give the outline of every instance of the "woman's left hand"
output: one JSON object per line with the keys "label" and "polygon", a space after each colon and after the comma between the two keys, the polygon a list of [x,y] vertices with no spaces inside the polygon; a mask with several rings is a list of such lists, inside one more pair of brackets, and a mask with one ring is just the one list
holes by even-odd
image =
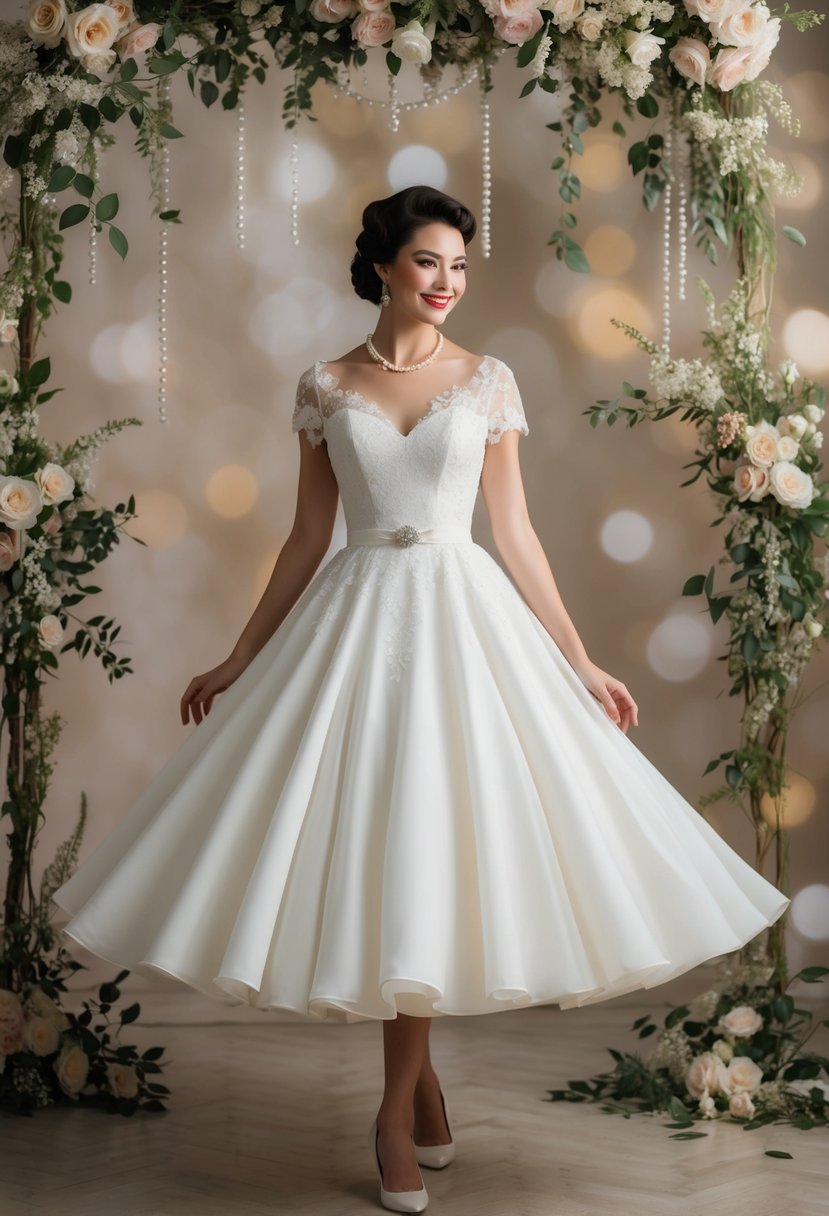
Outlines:
{"label": "woman's left hand", "polygon": [[622,682],[592,663],[577,669],[577,673],[586,687],[604,707],[613,721],[626,733],[631,724],[638,725],[638,707],[626,687]]}

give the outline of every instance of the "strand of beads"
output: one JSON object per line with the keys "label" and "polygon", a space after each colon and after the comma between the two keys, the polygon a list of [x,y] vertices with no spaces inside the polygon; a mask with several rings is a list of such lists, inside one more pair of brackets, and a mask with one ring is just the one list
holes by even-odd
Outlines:
{"label": "strand of beads", "polygon": [[688,169],[687,143],[681,132],[677,132],[679,152],[677,179],[678,203],[678,298],[683,302],[686,297],[687,261],[687,186],[686,181]]}
{"label": "strand of beads", "polygon": [[482,166],[482,209],[481,240],[482,256],[489,259],[491,252],[491,114],[488,90],[490,86],[490,65],[482,60],[479,67],[480,103],[481,114]]}
{"label": "strand of beads", "polygon": [[240,251],[244,249],[245,237],[245,180],[246,158],[245,129],[245,110],[244,101],[241,97],[237,106],[237,140],[236,203],[236,226],[237,246]]}
{"label": "strand of beads", "polygon": [[667,354],[670,348],[671,312],[671,298],[670,294],[671,276],[671,201],[673,168],[672,164],[673,146],[673,134],[671,125],[669,125],[664,136],[663,162],[666,172],[666,183],[663,190],[663,318],[662,347]]}
{"label": "strand of beads", "polygon": [[[89,272],[88,283],[95,286],[97,282],[97,221],[94,207],[90,206],[90,219],[89,233],[88,264]],[[102,153],[100,145],[93,135],[90,141],[90,154],[92,158],[91,174],[93,181],[97,184],[100,176],[99,163],[99,158]]]}
{"label": "strand of beads", "polygon": [[388,103],[389,113],[389,123],[391,131],[396,133],[399,129],[400,119],[400,114],[397,77],[394,72],[388,71],[388,85],[389,99]]}
{"label": "strand of beads", "polygon": [[[158,311],[159,378],[158,389],[159,419],[163,424],[169,421],[166,408],[167,396],[168,332],[167,310],[168,306],[168,226],[166,221],[162,221],[159,230],[159,288]],[[167,211],[170,203],[170,155],[169,140],[163,138],[160,143],[161,175],[160,191],[161,195],[161,212]],[[168,109],[170,94],[170,74],[159,77],[158,92],[159,109]]]}

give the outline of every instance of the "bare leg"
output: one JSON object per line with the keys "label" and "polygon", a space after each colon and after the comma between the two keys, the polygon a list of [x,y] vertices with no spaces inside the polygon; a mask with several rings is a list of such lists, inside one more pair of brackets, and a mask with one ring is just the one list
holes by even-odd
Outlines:
{"label": "bare leg", "polygon": [[384,1189],[390,1191],[418,1190],[422,1184],[416,1160],[412,1138],[414,1127],[414,1096],[427,1044],[431,1018],[398,1014],[396,1018],[383,1020],[385,1080],[384,1094],[377,1116],[378,1135],[377,1149],[382,1167]]}
{"label": "bare leg", "polygon": [[[428,1030],[422,1059],[421,1068],[414,1094],[414,1140],[419,1145],[428,1146],[450,1143],[451,1135],[444,1116],[440,1095],[440,1083],[431,1061],[429,1050]],[[428,1019],[430,1029],[432,1019]]]}

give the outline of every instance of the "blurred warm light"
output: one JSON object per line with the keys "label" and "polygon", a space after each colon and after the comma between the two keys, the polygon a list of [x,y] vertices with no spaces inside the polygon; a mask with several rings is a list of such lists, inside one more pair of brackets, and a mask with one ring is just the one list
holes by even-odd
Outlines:
{"label": "blurred warm light", "polygon": [[574,336],[588,354],[604,358],[626,358],[639,351],[636,343],[619,328],[611,324],[612,317],[632,325],[648,335],[652,332],[654,325],[653,317],[642,300],[631,291],[618,287],[606,287],[595,289],[587,289],[577,309],[575,317]]}
{"label": "blurred warm light", "polygon": [[782,826],[786,828],[797,826],[809,818],[813,813],[816,801],[816,790],[812,782],[793,770],[786,769],[784,784],[780,797],[776,800],[764,794],[760,801],[760,810],[765,820],[772,826],[777,825],[777,804],[779,803]]}
{"label": "blurred warm light", "polygon": [[815,883],[802,888],[793,896],[789,914],[790,922],[800,935],[806,938],[817,941],[829,940],[829,884]]}
{"label": "blurred warm light", "polygon": [[631,510],[619,510],[610,515],[604,522],[600,531],[600,543],[605,552],[614,560],[625,563],[638,561],[651,549],[653,541],[653,528],[649,520],[639,512]]}
{"label": "blurred warm light", "polygon": [[[251,339],[275,360],[305,350],[312,338],[316,346],[315,357],[334,358],[340,351],[319,350],[320,342],[329,343],[328,335],[338,331],[340,321],[345,312],[343,299],[328,282],[308,275],[297,274],[286,279],[283,289],[269,294],[257,302],[248,317],[247,327]],[[342,271],[347,278],[347,267]]]}
{"label": "blurred warm light", "polygon": [[[301,197],[304,203],[312,202],[326,196],[335,184],[337,177],[337,163],[328,149],[308,138],[306,131],[301,144],[300,163]],[[289,202],[292,192],[292,168],[290,160],[290,147],[286,144],[283,150],[274,156],[267,179],[267,192],[271,198]],[[287,227],[286,211],[281,208],[279,214],[274,216],[274,222],[281,222]]]}
{"label": "blurred warm light", "polygon": [[176,495],[162,489],[146,489],[135,493],[136,507],[136,517],[123,528],[130,534],[138,538],[151,548],[168,548],[176,544],[186,533],[189,527],[189,516],[184,502]]}
{"label": "blurred warm light", "polygon": [[822,197],[823,185],[820,167],[814,159],[801,152],[787,150],[781,152],[779,158],[790,163],[791,167],[801,178],[803,183],[799,193],[794,196],[777,196],[774,203],[778,209],[808,210],[816,205]]}
{"label": "blurred warm light", "polygon": [[[647,426],[646,432],[653,446],[665,453],[672,455],[684,455],[693,453],[697,445],[698,435],[696,428],[690,420],[682,421],[682,409],[678,411]],[[678,480],[684,480],[692,474],[693,470],[683,471],[683,476]],[[643,379],[640,387],[651,387]]]}
{"label": "blurred warm light", "polygon": [[112,324],[104,328],[92,337],[89,347],[89,364],[99,379],[113,383],[123,383],[131,378],[124,356],[125,346],[124,338],[129,334],[131,326],[127,324]]}
{"label": "blurred warm light", "polygon": [[318,119],[320,128],[326,132],[336,136],[352,137],[369,133],[373,130],[376,120],[376,112],[370,107],[353,99],[347,98],[331,87],[317,89],[314,94],[314,114]]}
{"label": "blurred warm light", "polygon": [[391,157],[387,170],[387,178],[393,193],[410,185],[427,184],[438,189],[444,189],[448,178],[448,168],[445,158],[433,148],[423,144],[410,144],[402,148]]}
{"label": "blurred warm light", "polygon": [[709,659],[711,647],[711,633],[702,618],[679,610],[662,620],[653,631],[647,645],[646,652],[649,665],[663,679],[673,682],[681,682],[691,679],[704,669]]}
{"label": "blurred warm light", "polygon": [[551,255],[546,261],[542,261],[533,281],[534,296],[540,306],[548,315],[559,318],[572,316],[578,296],[577,288],[578,282],[577,276]]}
{"label": "blurred warm light", "polygon": [[411,134],[419,143],[436,146],[443,155],[454,155],[479,142],[478,116],[464,96],[460,94],[436,106],[410,112],[404,119],[408,124]]}
{"label": "blurred warm light", "polygon": [[588,138],[582,155],[575,158],[573,167],[584,187],[600,192],[609,192],[615,190],[626,175],[626,165],[620,141],[604,137]]}
{"label": "blurred warm light", "polygon": [[619,275],[629,269],[635,258],[636,248],[634,240],[625,230],[615,225],[603,225],[593,230],[584,242],[584,249],[593,273],[605,275]]}
{"label": "blurred warm light", "polygon": [[793,75],[788,78],[786,90],[795,115],[801,122],[801,139],[812,142],[819,142],[829,138],[829,76],[821,72],[807,70]]}
{"label": "blurred warm light", "polygon": [[230,464],[217,469],[209,478],[205,487],[205,497],[212,510],[218,515],[225,518],[238,518],[250,512],[260,491],[257,479],[251,470],[245,466],[237,464]]}
{"label": "blurred warm light", "polygon": [[782,337],[786,355],[796,363],[801,371],[811,375],[816,375],[829,371],[829,315],[816,309],[803,308],[793,312],[784,323]]}

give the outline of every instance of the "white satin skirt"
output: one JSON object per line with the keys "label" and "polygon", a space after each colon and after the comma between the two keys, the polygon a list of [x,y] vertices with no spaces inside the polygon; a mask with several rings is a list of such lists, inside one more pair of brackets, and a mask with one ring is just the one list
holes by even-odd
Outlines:
{"label": "white satin skirt", "polygon": [[551,1002],[568,1009],[655,986],[746,943],[782,915],[790,901],[732,849],[613,722],[583,684],[498,563],[470,538],[403,545],[355,537],[319,570],[281,626],[157,774],[118,824],[54,895],[70,918],[62,932],[105,960],[146,977],[164,973],[219,1001],[285,1009],[318,1021],[482,1014]]}

